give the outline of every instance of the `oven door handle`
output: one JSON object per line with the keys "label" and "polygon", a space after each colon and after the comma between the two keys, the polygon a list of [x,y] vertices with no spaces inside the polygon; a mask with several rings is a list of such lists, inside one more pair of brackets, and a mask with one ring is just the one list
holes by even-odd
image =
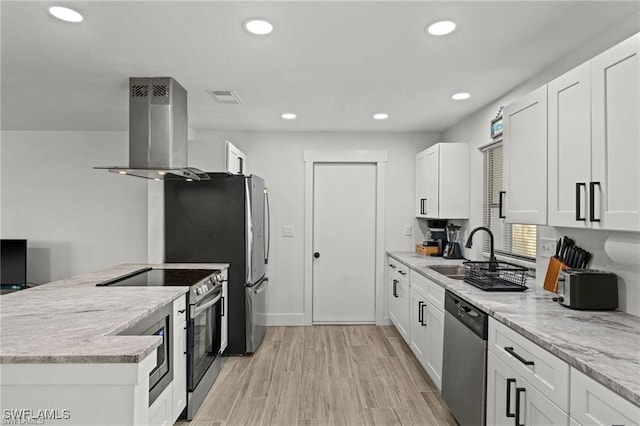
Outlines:
{"label": "oven door handle", "polygon": [[209,302],[205,303],[201,305],[196,305],[194,312],[195,316],[199,315],[199,314],[208,309],[214,305],[221,299],[222,295],[220,292],[214,299]]}

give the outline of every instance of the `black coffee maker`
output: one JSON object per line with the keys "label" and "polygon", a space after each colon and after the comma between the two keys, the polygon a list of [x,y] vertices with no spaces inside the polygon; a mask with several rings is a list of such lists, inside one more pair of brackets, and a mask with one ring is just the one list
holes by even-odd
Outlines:
{"label": "black coffee maker", "polygon": [[429,235],[428,240],[423,242],[423,245],[429,247],[434,246],[438,246],[438,255],[434,254],[431,256],[443,256],[444,251],[448,241],[446,228],[447,224],[447,220],[427,220],[427,224],[429,229]]}

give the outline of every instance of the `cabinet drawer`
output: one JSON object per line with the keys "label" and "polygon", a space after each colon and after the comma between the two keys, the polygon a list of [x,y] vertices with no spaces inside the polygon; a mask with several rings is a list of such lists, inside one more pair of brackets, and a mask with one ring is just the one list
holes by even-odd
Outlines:
{"label": "cabinet drawer", "polygon": [[443,287],[417,272],[413,270],[411,272],[411,287],[416,289],[421,295],[435,307],[440,310],[444,311],[444,301],[445,289]]}
{"label": "cabinet drawer", "polygon": [[568,411],[569,405],[569,378],[570,368],[568,364],[531,341],[490,317],[489,322],[489,335],[488,342],[489,350],[506,363],[532,385],[564,411]]}
{"label": "cabinet drawer", "polygon": [[576,369],[571,368],[571,389],[570,416],[578,423],[584,425],[615,425],[638,426],[640,419],[640,408],[629,401],[618,395]]}
{"label": "cabinet drawer", "polygon": [[180,325],[186,321],[186,294],[177,299],[173,303],[173,311],[174,325]]}

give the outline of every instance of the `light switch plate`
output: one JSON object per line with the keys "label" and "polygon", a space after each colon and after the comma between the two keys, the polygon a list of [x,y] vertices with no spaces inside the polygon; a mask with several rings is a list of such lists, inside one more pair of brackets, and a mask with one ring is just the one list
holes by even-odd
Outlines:
{"label": "light switch plate", "polygon": [[412,232],[412,227],[409,225],[405,225],[404,230],[404,235],[407,236],[411,236]]}
{"label": "light switch plate", "polygon": [[293,237],[294,235],[294,227],[292,226],[283,226],[282,233],[283,237]]}

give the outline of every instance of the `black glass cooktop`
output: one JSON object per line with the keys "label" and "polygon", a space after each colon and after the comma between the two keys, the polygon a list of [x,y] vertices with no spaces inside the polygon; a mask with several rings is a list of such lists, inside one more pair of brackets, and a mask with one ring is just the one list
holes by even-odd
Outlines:
{"label": "black glass cooktop", "polygon": [[145,268],[117,278],[97,284],[97,286],[133,286],[137,287],[144,286],[190,286],[196,284],[212,274],[220,271],[208,269],[159,269]]}

